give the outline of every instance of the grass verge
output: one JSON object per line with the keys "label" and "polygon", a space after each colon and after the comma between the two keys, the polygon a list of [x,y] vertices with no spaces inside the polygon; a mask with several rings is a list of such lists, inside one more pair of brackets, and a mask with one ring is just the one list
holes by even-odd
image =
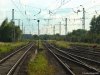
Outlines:
{"label": "grass verge", "polygon": [[54,75],[55,71],[54,67],[48,63],[48,61],[45,55],[45,52],[44,51],[40,51],[37,55],[35,59],[30,61],[28,65],[28,74],[31,75]]}
{"label": "grass verge", "polygon": [[69,48],[70,46],[71,45],[67,42],[63,41],[53,41],[55,40],[51,41],[52,40],[48,41],[48,42],[57,46],[58,47],[65,48]]}
{"label": "grass verge", "polygon": [[20,42],[12,43],[6,43],[0,42],[0,53],[5,53],[10,51],[15,48],[19,46],[24,45],[24,42]]}
{"label": "grass verge", "polygon": [[56,45],[59,47],[65,48],[69,48],[70,46],[71,45],[67,42],[61,41],[56,41],[55,44]]}

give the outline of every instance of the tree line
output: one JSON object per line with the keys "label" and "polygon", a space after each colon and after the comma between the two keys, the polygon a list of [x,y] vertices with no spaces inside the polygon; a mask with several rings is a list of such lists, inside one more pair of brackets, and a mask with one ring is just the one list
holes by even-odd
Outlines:
{"label": "tree line", "polygon": [[90,26],[90,30],[88,31],[82,29],[74,30],[72,30],[74,31],[70,33],[66,36],[67,40],[67,41],[78,42],[82,42],[95,43],[100,43],[100,14],[99,16],[95,17],[97,16],[93,16],[92,20],[91,18]]}
{"label": "tree line", "polygon": [[[86,31],[88,30],[80,29],[74,30],[66,35],[67,36],[63,35],[56,34],[54,35],[40,35],[40,39],[45,40],[64,40],[74,42],[80,42],[93,43],[100,43],[100,14],[99,16],[95,17],[97,16],[93,16],[92,20],[91,18],[90,26],[90,30]],[[35,35],[34,34],[33,39],[38,39],[38,37],[39,36]]]}
{"label": "tree line", "polygon": [[[19,26],[16,26],[14,22],[12,20],[9,22],[8,23],[8,19],[5,19],[2,23],[0,27],[0,41],[7,42],[17,41],[21,39],[21,36],[22,32]],[[14,37],[15,37],[15,38],[14,39]]]}

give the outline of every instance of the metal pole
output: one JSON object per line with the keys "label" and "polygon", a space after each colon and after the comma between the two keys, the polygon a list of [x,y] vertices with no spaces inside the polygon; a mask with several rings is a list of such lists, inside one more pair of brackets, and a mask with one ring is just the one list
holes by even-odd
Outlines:
{"label": "metal pole", "polygon": [[40,36],[39,28],[39,24],[40,20],[37,20],[38,24],[38,51],[39,49],[39,34]]}
{"label": "metal pole", "polygon": [[56,40],[55,33],[55,25],[53,28],[54,40]]}
{"label": "metal pole", "polygon": [[61,21],[59,24],[59,35],[61,35]]}
{"label": "metal pole", "polygon": [[65,18],[65,35],[67,35],[67,18]]}
{"label": "metal pole", "polygon": [[82,27],[85,31],[85,8],[83,8],[83,22]]}
{"label": "metal pole", "polygon": [[65,18],[65,35],[67,35],[67,18]]}
{"label": "metal pole", "polygon": [[65,39],[66,41],[67,29],[67,18],[65,18]]}
{"label": "metal pole", "polygon": [[21,38],[23,41],[23,20],[22,23],[22,38]]}
{"label": "metal pole", "polygon": [[22,23],[22,34],[24,34],[23,29],[23,20]]}
{"label": "metal pole", "polygon": [[55,27],[54,25],[53,29],[54,37],[55,35]]}
{"label": "metal pole", "polygon": [[14,9],[12,9],[12,20],[14,23]]}
{"label": "metal pole", "polygon": [[[14,28],[12,31],[13,31],[12,34],[12,41],[15,41],[15,25]],[[14,9],[12,9],[12,19],[14,25]]]}

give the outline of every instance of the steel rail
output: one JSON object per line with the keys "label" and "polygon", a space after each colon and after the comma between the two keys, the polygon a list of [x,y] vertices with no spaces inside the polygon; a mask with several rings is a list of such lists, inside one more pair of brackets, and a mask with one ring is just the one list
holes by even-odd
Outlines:
{"label": "steel rail", "polygon": [[63,53],[67,55],[75,60],[79,62],[79,64],[80,64],[88,68],[89,69],[93,70],[99,73],[100,73],[100,71],[97,69],[93,67],[88,65],[80,60],[70,55],[64,51],[61,50],[57,48],[50,44],[49,45],[54,48],[58,51]]}
{"label": "steel rail", "polygon": [[60,63],[60,65],[61,63],[66,70],[67,68],[67,70],[70,74],[71,75],[77,75],[70,69],[69,65],[65,64],[53,51],[49,48],[48,48],[46,44],[45,45],[46,47],[54,56]]}
{"label": "steel rail", "polygon": [[[20,61],[21,63],[24,59],[25,58],[26,58],[27,52],[32,48],[34,44],[32,43],[28,43],[28,44],[20,48],[16,51],[7,56],[1,60],[0,67],[0,75],[12,75],[12,72],[13,74],[16,69],[19,64],[19,67],[20,67],[19,63],[20,65]],[[24,56],[25,56],[26,57],[24,57]]]}
{"label": "steel rail", "polygon": [[13,66],[9,71],[7,74],[8,75],[12,75],[12,74],[15,70],[18,65],[22,60],[28,52],[33,46],[34,45],[31,45],[20,58]]}
{"label": "steel rail", "polygon": [[26,47],[30,45],[30,42],[29,44],[22,47],[12,53],[0,60],[0,65],[2,63],[15,54]]}
{"label": "steel rail", "polygon": [[[72,55],[75,57],[76,57],[86,60],[99,64],[100,64],[100,62],[92,59],[81,56],[77,55],[74,54],[66,51],[60,50],[63,51],[65,53]],[[57,48],[50,44],[48,45],[50,45],[56,49],[61,50]]]}

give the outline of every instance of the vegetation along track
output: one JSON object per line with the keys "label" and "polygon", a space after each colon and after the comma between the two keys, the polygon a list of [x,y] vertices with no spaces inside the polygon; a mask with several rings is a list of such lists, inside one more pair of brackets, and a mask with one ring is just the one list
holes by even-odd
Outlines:
{"label": "vegetation along track", "polygon": [[0,61],[0,75],[13,75],[17,68],[21,62],[21,60],[22,62],[24,58],[25,60],[25,56],[27,56],[28,51],[33,47],[33,43],[31,42],[32,43],[28,43],[28,44],[24,46],[12,53],[1,60]]}
{"label": "vegetation along track", "polygon": [[[99,75],[100,73],[99,69],[94,67],[92,64],[92,66],[86,63],[87,62],[88,62],[89,61],[89,62],[93,63],[90,61],[88,60],[88,61],[85,59],[84,60],[83,62],[83,60],[84,59],[80,59],[62,50],[58,50],[60,49],[54,47],[53,45],[47,43],[45,44],[48,49],[59,61],[67,70],[69,73],[69,75],[86,75],[84,74],[92,75],[90,74],[95,75]],[[94,62],[94,63],[96,66],[97,64]],[[84,61],[87,61],[86,62],[85,63]]]}

